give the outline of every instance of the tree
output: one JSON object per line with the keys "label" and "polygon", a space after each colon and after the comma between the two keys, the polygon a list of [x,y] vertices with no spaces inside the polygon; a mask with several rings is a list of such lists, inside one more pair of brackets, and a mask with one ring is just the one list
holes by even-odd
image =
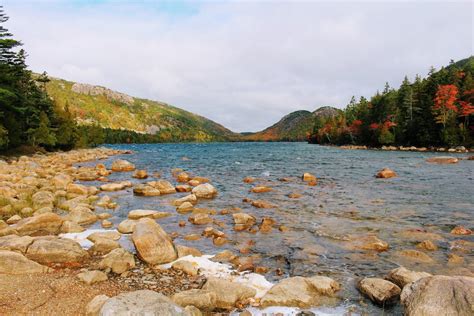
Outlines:
{"label": "tree", "polygon": [[49,121],[48,117],[45,112],[41,112],[39,120],[39,124],[37,128],[33,128],[28,131],[30,142],[33,145],[54,146],[56,143],[56,137],[52,132],[49,125]]}

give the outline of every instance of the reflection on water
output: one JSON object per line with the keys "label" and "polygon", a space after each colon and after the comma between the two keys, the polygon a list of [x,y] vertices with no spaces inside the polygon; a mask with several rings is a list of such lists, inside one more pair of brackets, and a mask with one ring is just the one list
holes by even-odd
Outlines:
{"label": "reflection on water", "polygon": [[[120,207],[111,220],[118,224],[133,209],[151,209],[170,212],[176,215],[158,220],[167,232],[179,232],[177,243],[195,247],[206,253],[216,253],[225,249],[236,251],[250,240],[256,241],[249,255],[257,255],[259,265],[272,267],[266,278],[274,281],[285,276],[322,274],[333,277],[343,285],[342,296],[358,307],[358,311],[380,313],[378,307],[358,303],[361,298],[354,285],[357,278],[367,276],[383,276],[391,269],[401,264],[413,269],[440,274],[474,274],[472,243],[455,252],[465,258],[463,263],[447,264],[453,241],[460,239],[474,243],[474,236],[456,236],[449,233],[454,226],[474,227],[474,161],[463,160],[454,165],[435,165],[426,163],[424,159],[436,154],[428,153],[349,150],[298,143],[216,143],[212,144],[175,144],[119,145],[114,148],[135,150],[136,154],[124,157],[141,169],[146,169],[150,175],[154,171],[161,172],[163,178],[173,181],[170,172],[172,168],[181,168],[196,175],[210,178],[220,194],[215,200],[199,202],[199,207],[219,210],[223,209],[238,208],[259,218],[269,216],[289,228],[288,232],[282,233],[275,229],[270,233],[233,232],[232,215],[215,215],[215,219],[227,225],[222,229],[232,242],[218,248],[207,238],[196,241],[184,241],[182,236],[193,233],[200,234],[205,227],[188,224],[183,228],[178,227],[178,221],[187,219],[187,215],[178,215],[170,202],[185,193],[155,197],[134,197],[130,190],[109,194],[116,197]],[[424,240],[431,240],[436,243],[438,251],[424,251],[434,260],[430,263],[417,263],[399,255],[398,250],[417,249],[417,244]],[[374,235],[391,245],[388,251],[379,253],[351,248],[351,241],[366,235]],[[257,194],[248,192],[252,185],[241,182],[246,175],[259,178],[258,183],[273,187],[273,192]],[[241,200],[247,197],[253,199],[263,199],[279,206],[275,209],[257,209]],[[399,176],[392,179],[375,179],[374,174],[385,166],[395,170]],[[318,186],[306,186],[299,178],[305,172],[314,173],[319,179]],[[131,173],[113,173],[110,180],[130,179]],[[397,306],[385,312],[391,314],[399,314],[401,309]],[[302,193],[302,198],[294,199],[288,197],[288,193]],[[275,267],[282,269],[286,275],[278,277],[274,272]],[[283,183],[278,178],[290,178]],[[115,157],[105,163],[109,165]]]}

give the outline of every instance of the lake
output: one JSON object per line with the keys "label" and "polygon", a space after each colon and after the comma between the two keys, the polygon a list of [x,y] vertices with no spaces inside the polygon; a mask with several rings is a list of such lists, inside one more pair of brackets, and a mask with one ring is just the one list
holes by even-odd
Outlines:
{"label": "lake", "polygon": [[[219,193],[216,199],[199,202],[198,207],[216,209],[218,214],[212,217],[224,227],[213,226],[225,232],[231,242],[219,247],[214,246],[211,239],[203,238],[197,241],[186,241],[182,237],[188,234],[200,234],[206,226],[188,224],[183,228],[178,226],[179,220],[187,220],[188,215],[177,214],[171,201],[186,194],[181,193],[156,197],[134,197],[130,190],[106,194],[115,197],[120,207],[112,212],[114,224],[122,221],[131,209],[149,209],[172,212],[173,216],[157,220],[168,233],[177,232],[176,243],[197,248],[209,255],[228,249],[238,253],[239,249],[251,245],[249,253],[240,256],[255,256],[256,265],[269,267],[270,271],[265,275],[268,280],[275,281],[287,276],[320,274],[330,276],[342,284],[341,294],[347,306],[355,306],[356,311],[379,315],[382,310],[363,298],[355,288],[357,278],[370,276],[383,277],[388,271],[401,265],[411,269],[438,274],[474,275],[473,248],[461,250],[453,249],[453,241],[462,239],[474,243],[474,236],[457,236],[449,233],[457,224],[472,229],[474,225],[474,161],[463,160],[453,165],[427,164],[426,159],[438,154],[432,153],[362,150],[350,150],[299,143],[211,143],[207,144],[171,144],[109,145],[113,148],[134,150],[135,154],[122,156],[136,165],[137,169],[146,169],[150,175],[154,172],[160,172],[163,179],[176,183],[171,174],[172,168],[181,168],[191,174],[209,178]],[[278,223],[271,233],[234,232],[232,215],[219,215],[219,210],[237,210],[254,215],[260,221],[262,217],[270,217]],[[433,241],[439,249],[433,251],[421,250],[433,260],[428,263],[419,262],[399,255],[398,250],[417,249],[417,243],[427,239]],[[372,234],[389,244],[388,251],[381,252],[362,250],[354,246],[354,241]],[[258,209],[243,201],[244,198],[266,200],[278,206],[272,209]],[[399,177],[388,179],[375,179],[376,171],[389,166]],[[300,180],[304,171],[316,175],[319,179],[317,186],[309,186]],[[256,183],[272,187],[274,191],[258,194],[248,192]],[[109,177],[111,181],[131,180],[131,173],[114,173]],[[448,264],[448,255],[454,252],[464,258],[464,263]],[[259,179],[253,184],[245,184],[242,180],[248,175]],[[384,311],[388,314],[400,314],[400,305]],[[289,193],[301,193],[301,198],[288,198]],[[278,225],[288,226],[288,232],[279,232]],[[104,162],[108,167],[117,157],[112,157]],[[468,154],[449,154],[465,158]],[[282,270],[283,276],[275,273],[277,268]],[[134,179],[134,183],[150,181]]]}

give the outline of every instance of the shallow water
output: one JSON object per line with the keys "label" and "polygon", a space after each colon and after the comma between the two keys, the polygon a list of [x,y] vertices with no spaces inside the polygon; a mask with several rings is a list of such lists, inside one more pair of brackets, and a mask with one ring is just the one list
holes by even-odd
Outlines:
{"label": "shallow water", "polygon": [[[219,191],[217,199],[198,203],[199,208],[227,209],[236,207],[259,218],[268,216],[289,228],[288,232],[282,233],[275,229],[270,233],[233,232],[232,215],[215,215],[215,219],[226,223],[226,228],[215,227],[227,233],[231,243],[216,248],[208,238],[195,241],[184,241],[181,236],[192,233],[200,234],[205,227],[188,224],[183,228],[178,227],[178,221],[187,219],[187,215],[177,214],[170,202],[187,193],[182,193],[157,197],[134,197],[131,189],[107,194],[115,198],[120,206],[113,214],[112,222],[119,223],[133,209],[151,209],[171,212],[173,216],[158,220],[166,231],[179,233],[176,243],[195,247],[210,255],[226,249],[237,251],[250,240],[256,241],[249,255],[260,255],[259,265],[271,267],[266,279],[274,281],[286,276],[323,274],[335,278],[344,287],[340,293],[346,306],[353,305],[357,313],[382,314],[401,314],[400,306],[382,310],[361,297],[354,285],[357,278],[369,276],[383,277],[388,271],[402,264],[409,268],[440,274],[474,274],[473,251],[457,253],[464,257],[464,264],[447,264],[450,242],[459,239],[474,242],[474,236],[454,236],[449,233],[454,226],[461,225],[472,229],[474,225],[474,161],[462,160],[456,165],[438,165],[425,163],[425,159],[436,154],[432,153],[350,150],[299,143],[213,143],[209,144],[171,144],[115,145],[109,147],[134,150],[135,154],[122,157],[136,164],[137,169],[146,169],[150,175],[155,171],[161,172],[163,178],[175,183],[170,173],[172,168],[181,168],[193,174],[210,178]],[[395,255],[397,250],[416,249],[417,242],[427,238],[407,238],[405,233],[408,229],[436,233],[438,251],[425,252],[435,261],[429,264],[414,263]],[[389,251],[378,253],[351,249],[349,240],[368,234],[374,234],[391,245]],[[248,193],[254,184],[246,184],[241,181],[246,175],[261,179],[256,183],[271,186],[274,191],[260,194]],[[253,199],[263,199],[278,205],[276,209],[257,209],[241,200],[247,197]],[[398,172],[398,177],[391,179],[375,179],[374,174],[386,166]],[[319,179],[318,186],[306,186],[299,178],[305,172],[314,173]],[[109,180],[131,180],[135,182],[152,181],[131,179],[131,173],[113,173]],[[301,199],[291,199],[286,196],[292,192],[302,193]],[[284,276],[278,276],[273,272],[277,267],[283,270]],[[104,162],[108,167],[116,157],[112,157]],[[290,178],[290,182],[280,182],[278,178]],[[467,155],[453,154],[462,157]]]}

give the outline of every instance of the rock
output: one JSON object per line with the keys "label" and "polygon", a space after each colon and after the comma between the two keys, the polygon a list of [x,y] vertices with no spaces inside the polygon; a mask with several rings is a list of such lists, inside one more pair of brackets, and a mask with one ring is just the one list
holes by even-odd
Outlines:
{"label": "rock", "polygon": [[169,213],[161,212],[153,210],[150,210],[139,209],[135,210],[129,211],[128,218],[132,220],[137,220],[143,218],[152,218],[154,219],[161,218],[165,217],[169,215]]}
{"label": "rock", "polygon": [[451,230],[451,234],[458,235],[471,235],[472,233],[472,231],[471,230],[466,228],[462,226],[457,226]]}
{"label": "rock", "polygon": [[148,175],[146,170],[136,170],[132,177],[135,178],[140,179],[144,179],[148,178]]}
{"label": "rock", "polygon": [[425,160],[429,163],[444,164],[453,164],[458,163],[459,159],[455,157],[443,156],[439,156],[437,157],[432,157]]}
{"label": "rock", "polygon": [[0,250],[0,274],[20,274],[41,273],[45,273],[51,271],[48,267],[41,265],[34,261],[30,260],[20,253],[12,251],[6,250]]}
{"label": "rock", "polygon": [[248,227],[253,226],[256,222],[256,218],[253,216],[246,213],[235,213],[233,214],[232,214],[235,225],[242,225],[246,227]]}
{"label": "rock", "polygon": [[144,261],[150,264],[159,264],[168,263],[175,260],[177,256],[176,250],[171,239],[161,227],[161,226],[151,219],[147,218],[142,218],[137,223],[133,232],[132,239],[139,257]]}
{"label": "rock", "polygon": [[100,316],[129,316],[133,315],[150,316],[189,316],[185,310],[174,303],[168,298],[162,294],[149,290],[139,290],[134,292],[123,293],[109,299],[105,302],[100,311]]}
{"label": "rock", "polygon": [[228,243],[228,239],[224,237],[217,237],[213,239],[213,244],[216,246],[221,246],[227,243]]}
{"label": "rock", "polygon": [[190,192],[192,191],[192,187],[188,185],[177,185],[175,188],[177,192]]}
{"label": "rock", "polygon": [[373,235],[368,235],[366,236],[361,236],[354,240],[349,247],[350,249],[371,250],[382,252],[388,250],[389,246],[388,243],[378,238],[377,236]]}
{"label": "rock", "polygon": [[21,216],[17,215],[15,215],[11,216],[11,217],[7,219],[6,223],[12,225],[10,224],[14,224],[18,222],[22,219]]}
{"label": "rock", "polygon": [[133,192],[135,195],[142,196],[160,196],[161,194],[161,192],[157,189],[149,185],[144,184],[140,184],[136,186],[135,186],[133,190]]}
{"label": "rock", "polygon": [[191,179],[190,178],[189,174],[185,172],[183,172],[179,173],[176,177],[176,180],[179,182],[184,183],[182,182],[187,182]]}
{"label": "rock", "polygon": [[98,206],[103,208],[112,209],[116,208],[117,204],[114,202],[112,200],[110,196],[105,195],[100,198],[100,200],[95,204]]}
{"label": "rock", "polygon": [[88,252],[93,255],[104,255],[109,253],[113,250],[119,248],[120,248],[120,244],[116,241],[111,239],[105,238],[99,238],[94,241],[94,243],[92,247],[88,249]]}
{"label": "rock", "polygon": [[288,194],[288,197],[293,199],[297,199],[302,197],[302,194],[298,193],[292,193]]}
{"label": "rock", "polygon": [[223,250],[225,251],[220,252],[210,259],[212,261],[219,262],[223,263],[230,262],[236,259],[237,257],[235,254],[228,250]]}
{"label": "rock", "polygon": [[474,252],[474,242],[473,242],[466,240],[455,240],[451,242],[449,248],[454,251],[458,251],[466,253]]}
{"label": "rock", "polygon": [[102,220],[101,223],[102,228],[109,228],[113,227],[113,223],[110,221],[106,220]]}
{"label": "rock", "polygon": [[201,184],[198,180],[190,180],[189,182],[188,180],[188,185],[192,187],[195,187]]}
{"label": "rock", "polygon": [[444,239],[441,235],[434,233],[433,233],[419,229],[408,229],[410,230],[405,230],[399,233],[399,237],[408,241],[415,242],[420,242],[424,240],[428,240],[443,241]]}
{"label": "rock", "polygon": [[189,261],[184,260],[180,260],[172,264],[172,267],[173,269],[182,271],[189,275],[194,276],[196,276],[198,273],[198,269],[199,271],[197,264]]}
{"label": "rock", "polygon": [[110,183],[104,184],[100,186],[100,190],[110,192],[122,190],[126,188],[126,183],[121,182],[119,183]]}
{"label": "rock", "polygon": [[243,180],[244,183],[250,183],[248,184],[252,183],[256,181],[256,178],[252,177],[245,177]]}
{"label": "rock", "polygon": [[112,163],[111,170],[117,172],[122,172],[133,171],[135,170],[135,166],[133,164],[126,160],[122,160],[121,159],[117,160]]}
{"label": "rock", "polygon": [[112,217],[112,215],[108,213],[101,213],[97,214],[98,218],[102,220],[107,219]]}
{"label": "rock", "polygon": [[407,284],[414,282],[422,278],[431,276],[431,274],[424,272],[411,271],[403,267],[399,267],[390,271],[388,275],[387,274],[386,279],[394,283],[403,289]]}
{"label": "rock", "polygon": [[196,195],[192,194],[190,194],[174,201],[173,200],[173,205],[178,206],[186,202],[188,202],[192,204],[196,204],[197,203],[197,199]]}
{"label": "rock", "polygon": [[105,281],[109,278],[107,276],[104,272],[96,270],[95,270],[93,271],[87,271],[77,274],[77,278],[83,282],[89,285]]}
{"label": "rock", "polygon": [[28,246],[32,243],[34,239],[32,237],[28,236],[7,235],[7,236],[0,237],[0,250],[6,250],[15,251],[23,253],[26,253]]}
{"label": "rock", "polygon": [[63,222],[60,232],[63,233],[79,233],[85,231],[85,228],[78,224],[74,222],[67,220]]}
{"label": "rock", "polygon": [[202,253],[198,249],[181,245],[175,245],[175,247],[177,251],[178,258],[185,257],[183,256],[191,255],[197,257],[203,256],[202,255]]}
{"label": "rock", "polygon": [[213,292],[207,291],[200,289],[192,289],[177,293],[172,296],[172,301],[179,305],[184,307],[191,305],[203,310],[213,310],[216,304],[216,294]]}
{"label": "rock", "polygon": [[397,177],[397,174],[392,170],[388,168],[385,168],[381,170],[376,174],[376,178],[390,178]]}
{"label": "rock", "polygon": [[54,237],[41,237],[34,240],[27,250],[26,255],[29,259],[33,260],[42,264],[61,263],[66,264],[77,263],[81,263],[90,257],[88,254],[80,245],[80,244],[70,239]]}
{"label": "rock", "polygon": [[263,186],[255,186],[257,187],[253,187],[250,191],[253,193],[264,193],[272,191],[273,189],[269,187]]}
{"label": "rock", "polygon": [[202,198],[209,199],[214,198],[217,194],[217,190],[215,187],[208,183],[204,183],[197,186],[193,188],[192,193],[198,198]]}
{"label": "rock", "polygon": [[417,244],[417,248],[424,250],[431,251],[436,251],[438,248],[436,244],[435,244],[430,240],[425,240]]}
{"label": "rock", "polygon": [[262,298],[260,302],[262,307],[275,306],[288,306],[304,308],[320,305],[333,302],[336,300],[333,296],[340,289],[340,285],[337,282],[330,278],[322,276],[316,276],[309,278],[305,278],[298,276],[282,280],[271,288]]}
{"label": "rock", "polygon": [[316,176],[315,176],[310,173],[304,173],[302,177],[302,180],[305,182],[317,182],[317,180]]}
{"label": "rock", "polygon": [[137,221],[135,220],[126,219],[119,224],[117,228],[118,231],[123,234],[128,234],[133,233],[133,231],[136,225]]}
{"label": "rock", "polygon": [[62,173],[55,175],[52,179],[52,183],[55,187],[56,189],[61,190],[65,190],[69,184],[73,182],[73,178],[70,176],[66,174],[60,174]]}
{"label": "rock", "polygon": [[45,213],[20,220],[17,224],[15,224],[14,228],[18,233],[20,235],[28,235],[32,236],[56,234],[60,232],[63,220],[59,215],[52,213]]}
{"label": "rock", "polygon": [[241,283],[236,282],[232,282],[227,280],[214,277],[209,277],[206,282],[202,289],[206,291],[214,292],[216,297],[215,303],[215,307],[228,310],[235,308],[237,303],[252,298],[256,296],[256,290],[250,287],[246,286]]}
{"label": "rock", "polygon": [[256,200],[251,202],[251,205],[257,208],[275,208],[276,206],[266,201],[262,200]]}
{"label": "rock", "polygon": [[184,236],[183,239],[188,241],[192,241],[201,239],[201,236],[197,234],[191,234]]}
{"label": "rock", "polygon": [[363,278],[358,284],[358,289],[366,296],[375,303],[382,306],[388,306],[396,303],[401,292],[401,289],[395,284],[389,281],[383,279],[377,278]]}
{"label": "rock", "polygon": [[117,232],[112,230],[113,231],[96,232],[91,234],[86,238],[89,240],[94,243],[98,240],[101,239],[108,239],[112,240],[117,241],[121,238],[121,234]]}
{"label": "rock", "polygon": [[192,203],[188,202],[185,202],[183,203],[176,208],[177,212],[181,214],[191,212],[193,210],[194,206]]}
{"label": "rock", "polygon": [[51,192],[47,191],[39,191],[32,195],[32,203],[33,207],[35,210],[39,209],[43,207],[53,207],[54,205],[54,196]]}
{"label": "rock", "polygon": [[203,225],[212,223],[212,218],[210,218],[208,214],[202,213],[192,214],[188,219],[190,223],[197,225]]}
{"label": "rock", "polygon": [[267,233],[271,232],[273,225],[277,224],[276,223],[272,218],[268,217],[264,217],[259,227],[259,231],[263,233]]}
{"label": "rock", "polygon": [[98,219],[97,215],[88,208],[87,207],[77,206],[70,211],[69,214],[64,217],[65,220],[68,220],[76,223],[82,225],[87,225],[95,223]]}
{"label": "rock", "polygon": [[102,294],[96,296],[87,304],[85,314],[87,316],[98,316],[100,312],[100,310],[104,304],[109,298],[108,296]]}
{"label": "rock", "polygon": [[113,250],[104,257],[99,263],[99,269],[110,269],[117,274],[121,274],[135,267],[135,261],[133,255],[124,249],[122,248],[118,248]]}
{"label": "rock", "polygon": [[439,315],[452,315],[467,316],[473,314],[474,298],[474,278],[465,276],[446,276],[438,275],[424,278],[405,286],[401,294],[401,301],[405,310],[405,315],[410,316]]}
{"label": "rock", "polygon": [[87,186],[78,184],[77,184],[72,183],[68,184],[66,191],[69,193],[71,193],[81,195],[88,195],[89,191]]}
{"label": "rock", "polygon": [[164,180],[160,180],[158,181],[148,182],[147,184],[159,190],[161,194],[169,194],[176,193],[176,189],[175,188],[169,181]]}
{"label": "rock", "polygon": [[413,262],[420,263],[431,263],[435,261],[431,258],[431,257],[424,253],[416,250],[408,249],[410,250],[406,250],[396,251],[395,256],[401,257],[405,259],[407,259]]}
{"label": "rock", "polygon": [[460,264],[464,263],[464,258],[458,255],[451,253],[449,254],[448,255],[448,263],[451,264]]}
{"label": "rock", "polygon": [[199,309],[194,306],[190,305],[189,305],[185,307],[185,311],[187,312],[189,316],[203,316],[203,315]]}

